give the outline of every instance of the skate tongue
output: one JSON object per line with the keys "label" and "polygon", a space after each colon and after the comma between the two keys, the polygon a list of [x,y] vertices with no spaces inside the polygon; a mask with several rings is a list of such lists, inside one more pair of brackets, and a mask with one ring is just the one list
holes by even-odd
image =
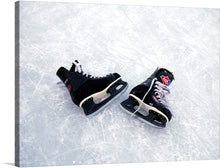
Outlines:
{"label": "skate tongue", "polygon": [[[71,72],[75,72],[76,63],[77,64],[79,64],[78,60],[75,60],[72,64],[71,68],[70,69]],[[81,69],[82,71],[82,68]]]}
{"label": "skate tongue", "polygon": [[88,73],[83,72],[82,67],[79,63],[78,60],[76,60],[72,63],[72,67],[70,68],[70,72],[74,72],[83,73],[81,74],[87,76],[85,77],[90,77],[91,78],[95,76],[91,75]]}
{"label": "skate tongue", "polygon": [[167,70],[163,69],[160,69],[158,72],[157,77],[158,81],[159,81],[163,84],[167,86],[169,86],[173,80],[174,78],[172,73]]}

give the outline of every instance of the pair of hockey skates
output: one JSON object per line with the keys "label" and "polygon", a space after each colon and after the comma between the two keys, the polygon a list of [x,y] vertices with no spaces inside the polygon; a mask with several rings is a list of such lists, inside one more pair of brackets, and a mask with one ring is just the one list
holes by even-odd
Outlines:
{"label": "pair of hockey skates", "polygon": [[[95,77],[89,74],[82,71],[82,67],[77,60],[73,64],[69,71],[66,68],[62,67],[59,68],[56,74],[60,78],[67,88],[70,93],[72,99],[75,104],[84,109],[85,115],[90,116],[97,114],[111,102],[121,95],[124,91],[125,92],[128,86],[127,82],[123,81],[118,73],[109,74],[104,77]],[[135,116],[142,121],[149,124],[160,128],[164,128],[171,119],[172,115],[170,111],[167,106],[167,103],[165,97],[166,94],[170,93],[168,87],[174,79],[173,74],[169,71],[163,68],[157,68],[153,74],[145,81],[132,89],[127,100],[121,102],[122,109],[133,116]]]}

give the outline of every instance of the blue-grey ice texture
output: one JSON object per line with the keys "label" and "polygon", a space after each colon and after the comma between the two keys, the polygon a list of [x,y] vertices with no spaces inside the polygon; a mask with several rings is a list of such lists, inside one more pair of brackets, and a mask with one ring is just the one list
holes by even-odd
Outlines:
{"label": "blue-grey ice texture", "polygon": [[[20,2],[20,166],[27,166],[66,165],[146,162],[220,159],[219,134],[220,123],[219,94],[219,37],[220,9],[214,9],[166,7],[133,6],[121,5],[85,4],[41,2]],[[85,71],[97,76],[102,76],[112,72],[117,72],[130,84],[126,92],[96,116],[88,118],[84,115],[83,110],[73,104],[67,89],[58,85],[59,79],[56,75],[57,69],[61,66],[69,68],[75,59],[79,60]],[[168,97],[170,107],[174,116],[165,129],[158,129],[150,126],[130,116],[121,109],[119,104],[128,97],[129,92],[133,87],[142,82],[158,67],[166,67],[175,74],[175,81],[170,85],[171,93]]]}

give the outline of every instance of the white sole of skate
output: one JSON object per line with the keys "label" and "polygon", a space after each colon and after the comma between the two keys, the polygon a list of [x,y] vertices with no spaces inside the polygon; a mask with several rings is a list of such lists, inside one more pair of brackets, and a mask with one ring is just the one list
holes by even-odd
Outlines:
{"label": "white sole of skate", "polygon": [[[168,123],[169,120],[168,120],[167,116],[157,109],[156,108],[146,104],[136,96],[132,94],[129,94],[129,96],[130,96],[137,100],[139,104],[140,105],[141,105],[140,109],[142,109],[148,113],[151,109],[152,110],[163,116],[166,120],[167,122],[165,123]],[[154,125],[151,123],[139,117],[133,113],[127,110],[121,105],[119,106],[127,113],[131,115],[133,115],[138,119],[143,122],[157,128],[162,128],[160,127],[159,127],[155,125]]]}
{"label": "white sole of skate", "polygon": [[[108,95],[107,92],[108,89],[115,83],[121,79],[121,77],[120,77],[113,82],[107,87],[102,91],[95,93],[87,97],[80,102],[79,107],[83,108],[82,107],[83,103],[88,100],[88,99],[93,98],[94,102],[99,99],[106,97],[107,98],[106,96]],[[89,115],[86,116],[93,116],[100,112],[102,110],[107,106],[113,101],[116,99],[127,90],[128,86],[128,84],[125,88],[107,103],[95,112]]]}

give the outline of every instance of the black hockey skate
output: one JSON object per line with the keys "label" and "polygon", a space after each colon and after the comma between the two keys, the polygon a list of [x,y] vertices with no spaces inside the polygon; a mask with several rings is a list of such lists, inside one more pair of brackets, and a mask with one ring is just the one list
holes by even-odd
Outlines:
{"label": "black hockey skate", "polygon": [[78,106],[82,108],[87,116],[95,115],[112,101],[122,94],[127,88],[127,82],[122,81],[122,80],[119,74],[117,73],[110,74],[104,77],[95,77],[86,73],[83,72],[81,66],[77,60],[73,63],[73,64],[69,71],[66,68],[62,67],[59,68],[56,74],[60,78],[67,88],[70,93],[72,99],[74,103]]}
{"label": "black hockey skate", "polygon": [[165,97],[166,94],[170,93],[170,92],[167,86],[171,85],[170,84],[174,79],[174,78],[173,74],[169,71],[163,68],[157,68],[155,72],[145,81],[132,89],[129,95],[129,98],[121,103],[121,107],[127,112],[130,114],[135,116],[142,121],[153,126],[157,127],[162,128],[166,127],[166,123],[170,121],[172,116],[171,112],[170,111],[167,106],[167,103]]}

